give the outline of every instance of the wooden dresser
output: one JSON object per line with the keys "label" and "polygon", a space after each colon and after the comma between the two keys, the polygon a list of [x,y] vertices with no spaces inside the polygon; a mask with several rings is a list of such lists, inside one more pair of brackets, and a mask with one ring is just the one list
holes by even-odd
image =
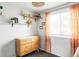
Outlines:
{"label": "wooden dresser", "polygon": [[17,38],[16,41],[16,55],[19,56],[23,56],[34,51],[39,49],[40,41],[39,36],[32,36],[34,37],[22,38]]}

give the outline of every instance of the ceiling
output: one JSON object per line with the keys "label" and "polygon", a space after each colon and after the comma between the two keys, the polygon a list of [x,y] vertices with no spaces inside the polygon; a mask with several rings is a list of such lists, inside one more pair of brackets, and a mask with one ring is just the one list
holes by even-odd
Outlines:
{"label": "ceiling", "polygon": [[39,12],[46,9],[52,8],[65,3],[66,2],[45,2],[45,5],[42,7],[36,7],[32,6],[32,3],[30,2],[26,2],[28,3],[18,3],[18,5],[25,6],[27,6],[25,7],[32,11]]}
{"label": "ceiling", "polygon": [[11,5],[16,6],[17,6],[21,8],[22,9],[28,10],[34,12],[40,12],[48,9],[58,7],[56,6],[62,5],[67,3],[69,2],[45,2],[45,5],[42,7],[36,7],[32,6],[32,2],[3,2],[1,3],[0,1],[0,4],[3,4],[13,6]]}

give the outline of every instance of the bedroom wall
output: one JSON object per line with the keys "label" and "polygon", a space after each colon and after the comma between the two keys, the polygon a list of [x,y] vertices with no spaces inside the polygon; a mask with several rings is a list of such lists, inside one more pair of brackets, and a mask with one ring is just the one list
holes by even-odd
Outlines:
{"label": "bedroom wall", "polygon": [[44,47],[45,43],[45,27],[44,25],[43,29],[40,29],[41,24],[42,26],[42,22],[45,22],[45,17],[44,13],[41,13],[41,15],[42,19],[39,19],[38,22],[38,33],[41,39],[40,49],[44,50],[45,46]]}
{"label": "bedroom wall", "polygon": [[19,18],[20,22],[23,22],[20,20],[24,19],[20,16],[20,12],[22,9],[18,6],[14,5],[10,5],[7,3],[8,4],[0,3],[1,6],[2,4],[3,8],[3,15],[1,16],[0,14],[0,57],[11,57],[16,56],[15,49],[15,38],[19,38],[22,37],[20,38],[24,37],[22,38],[29,36],[37,35],[37,22],[33,21],[32,26],[33,27],[28,28],[27,25],[21,24],[14,24],[14,25],[12,28],[11,25],[12,24],[6,23],[8,19],[9,21],[10,17],[14,17],[14,16]]}

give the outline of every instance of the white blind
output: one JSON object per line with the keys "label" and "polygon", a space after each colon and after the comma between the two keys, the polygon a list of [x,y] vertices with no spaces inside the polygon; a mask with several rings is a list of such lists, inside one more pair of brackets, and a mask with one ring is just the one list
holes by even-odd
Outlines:
{"label": "white blind", "polygon": [[68,36],[68,37],[71,36],[71,19],[69,9],[65,9],[61,11],[56,13],[52,13],[50,14],[49,23],[49,29],[50,35],[54,35],[57,36],[55,35],[60,36],[65,36],[63,37]]}
{"label": "white blind", "polygon": [[53,34],[60,34],[61,33],[60,30],[60,23],[59,14],[54,14],[56,15],[51,14],[50,16],[49,23],[50,28],[49,26],[50,35]]}

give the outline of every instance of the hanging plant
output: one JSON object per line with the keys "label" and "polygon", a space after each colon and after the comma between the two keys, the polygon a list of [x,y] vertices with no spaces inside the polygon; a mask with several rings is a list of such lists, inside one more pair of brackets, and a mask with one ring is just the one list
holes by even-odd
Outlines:
{"label": "hanging plant", "polygon": [[11,20],[15,22],[13,23],[18,23],[18,18],[16,17],[12,17]]}
{"label": "hanging plant", "polygon": [[20,13],[24,20],[26,20],[26,23],[28,27],[31,27],[32,25],[32,20],[35,20],[36,21],[41,18],[41,15],[36,13],[32,14],[34,13],[29,12],[25,12],[21,11],[21,13]]}
{"label": "hanging plant", "polygon": [[13,26],[14,23],[18,23],[18,18],[17,17],[13,17],[10,19],[12,22],[12,28]]}
{"label": "hanging plant", "polygon": [[3,6],[0,6],[0,15],[2,15],[2,12]]}
{"label": "hanging plant", "polygon": [[0,9],[3,9],[3,6],[0,6]]}
{"label": "hanging plant", "polygon": [[32,20],[30,19],[26,21],[27,26],[30,27],[32,26]]}

